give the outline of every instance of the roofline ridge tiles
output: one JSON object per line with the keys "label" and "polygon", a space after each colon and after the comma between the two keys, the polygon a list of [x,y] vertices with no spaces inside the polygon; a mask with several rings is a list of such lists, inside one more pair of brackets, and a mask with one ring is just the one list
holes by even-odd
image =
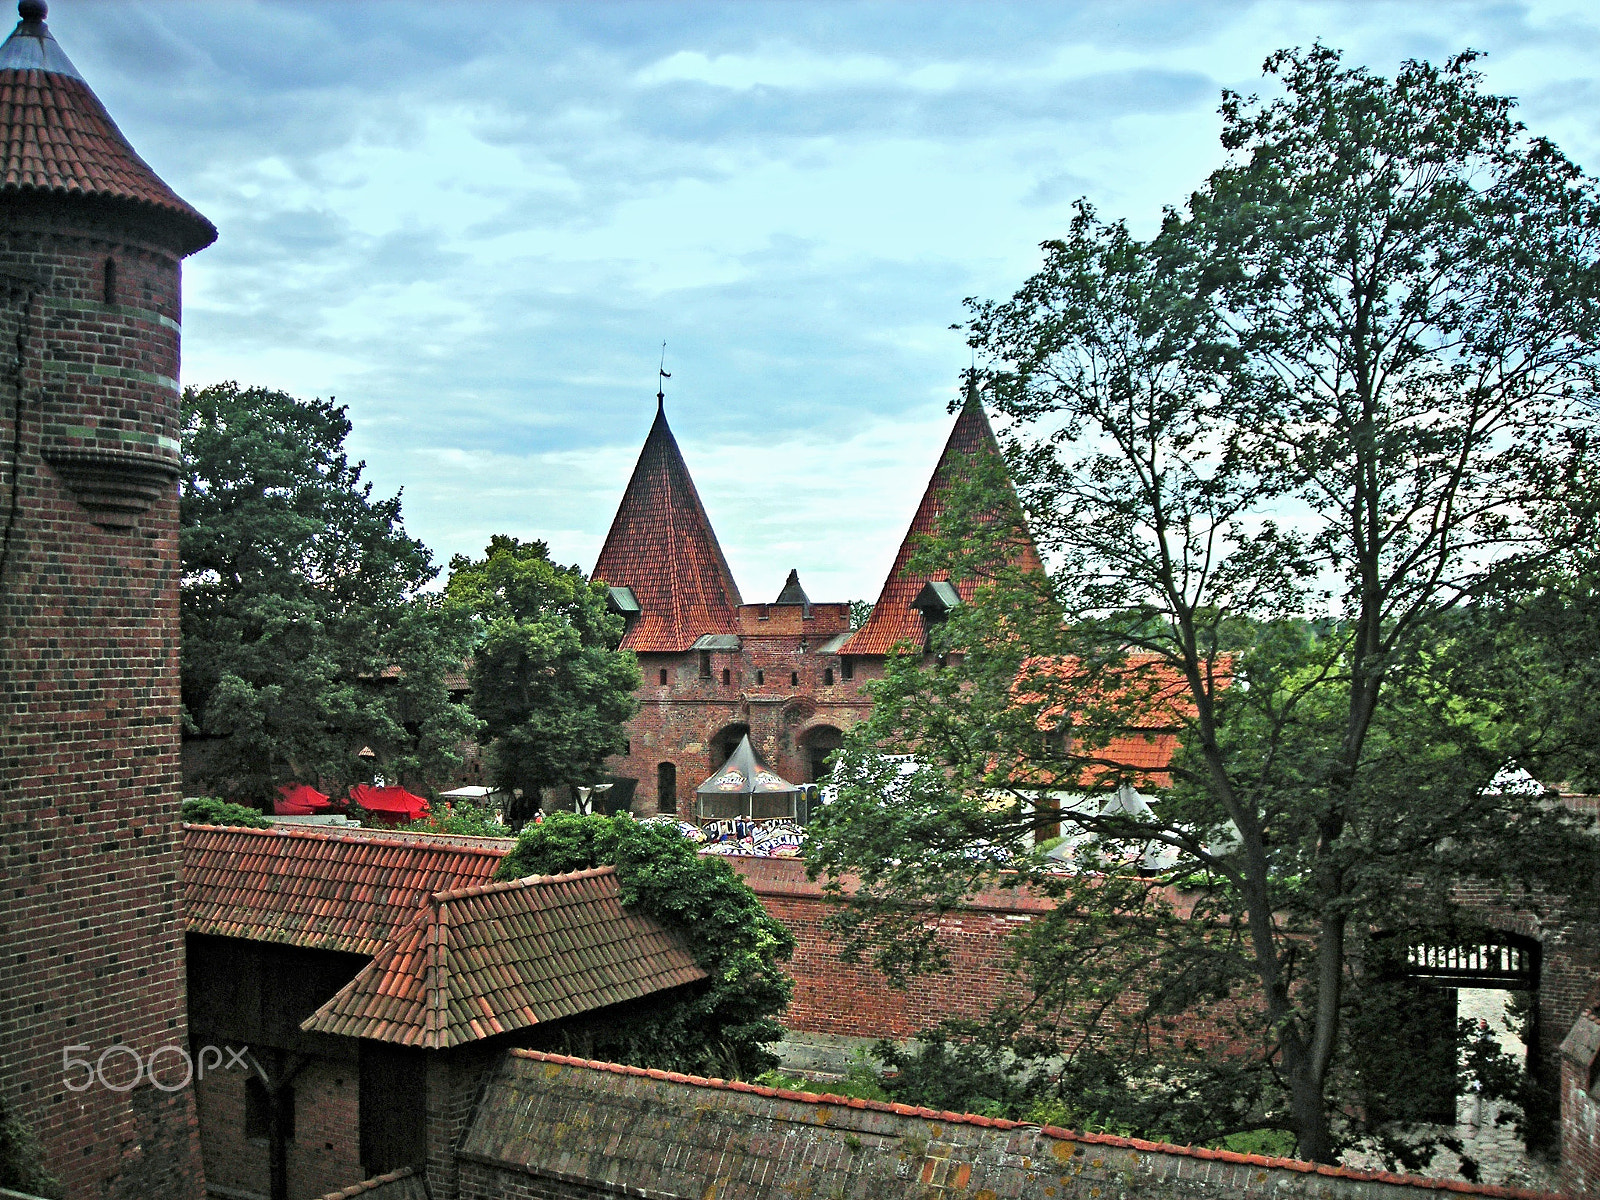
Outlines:
{"label": "roofline ridge tiles", "polygon": [[616,869],[612,864],[565,873],[528,876],[510,880],[495,881],[432,893],[431,900],[449,902],[499,892],[504,892],[520,888],[542,887],[553,883],[598,877],[609,873],[615,874]]}
{"label": "roofline ridge tiles", "polygon": [[423,974],[423,1016],[422,1045],[428,1049],[448,1048],[453,1042],[450,1024],[450,905],[435,895],[424,902],[423,909],[427,923],[426,962]]}
{"label": "roofline ridge tiles", "polygon": [[454,853],[491,856],[502,859],[509,850],[500,848],[429,840],[427,834],[417,834],[414,838],[357,829],[344,829],[330,832],[316,827],[276,825],[266,829],[246,826],[211,825],[182,822],[180,828],[199,832],[284,838],[294,840],[338,842],[380,846],[391,850],[395,847],[425,847],[440,853]]}
{"label": "roofline ridge tiles", "polygon": [[1366,1171],[1305,1161],[1071,1130],[1058,1126],[940,1110],[904,1104],[774,1088],[740,1081],[712,1078],[522,1048],[510,1048],[506,1056],[609,1073],[811,1103],[819,1103],[994,1129],[1036,1128],[1047,1135],[1061,1140],[1246,1165],[1273,1167],[1322,1176],[1514,1200],[1564,1200],[1564,1194],[1377,1171]]}

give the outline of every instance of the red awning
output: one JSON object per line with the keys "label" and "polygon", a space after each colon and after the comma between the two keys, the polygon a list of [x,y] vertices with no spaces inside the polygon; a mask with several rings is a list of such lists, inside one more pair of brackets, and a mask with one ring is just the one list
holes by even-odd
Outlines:
{"label": "red awning", "polygon": [[279,797],[274,803],[274,815],[308,815],[321,814],[335,811],[335,806],[330,802],[329,797],[309,785],[297,783],[279,786]]}
{"label": "red awning", "polygon": [[393,824],[400,824],[415,820],[427,813],[429,805],[426,799],[411,793],[399,786],[379,787],[363,784],[352,787],[349,792],[349,800],[377,819]]}

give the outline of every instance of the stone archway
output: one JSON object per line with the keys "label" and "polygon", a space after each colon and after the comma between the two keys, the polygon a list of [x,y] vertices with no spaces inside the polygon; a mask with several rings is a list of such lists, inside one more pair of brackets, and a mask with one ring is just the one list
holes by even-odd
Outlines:
{"label": "stone archway", "polygon": [[826,780],[831,770],[831,758],[842,747],[843,733],[837,726],[819,723],[805,730],[799,740],[805,772],[804,782],[820,783]]}
{"label": "stone archway", "polygon": [[709,773],[714,772],[723,765],[737,747],[741,739],[750,733],[750,726],[743,722],[734,722],[722,727],[708,742],[709,760]]}

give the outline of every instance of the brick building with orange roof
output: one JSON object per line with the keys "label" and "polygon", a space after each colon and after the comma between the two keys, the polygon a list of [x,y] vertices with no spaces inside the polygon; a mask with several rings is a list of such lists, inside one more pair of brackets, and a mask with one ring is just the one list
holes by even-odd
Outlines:
{"label": "brick building with orange roof", "polygon": [[218,231],[142,161],[46,26],[42,0],[26,0],[0,54],[0,336],[7,350],[0,404],[0,830],[6,853],[5,902],[0,911],[0,1103],[39,1140],[48,1169],[71,1197],[199,1197],[201,1181],[192,1094],[180,1085],[187,1040],[181,915],[178,906],[178,594],[179,360],[182,260],[215,240]]}
{"label": "brick building with orange roof", "polygon": [[[659,401],[658,411],[592,574],[610,587],[612,609],[628,622],[622,646],[637,653],[642,674],[639,712],[629,724],[626,752],[607,761],[612,777],[623,782],[611,804],[644,814],[694,815],[695,788],[721,766],[746,734],[764,762],[792,783],[814,783],[826,777],[828,758],[842,743],[843,734],[870,711],[870,701],[860,685],[882,676],[885,660],[896,646],[923,646],[928,628],[955,605],[972,599],[976,582],[949,583],[948,572],[918,573],[910,562],[919,539],[935,531],[953,483],[973,459],[1000,453],[975,387],[971,386],[868,622],[852,630],[850,603],[812,601],[794,570],[772,603],[744,603]],[[1027,540],[1018,549],[1018,564],[1040,569],[1036,548]]]}
{"label": "brick building with orange roof", "polygon": [[434,1197],[455,1195],[453,1151],[486,1075],[508,1048],[582,1044],[585,1029],[624,1027],[665,994],[707,978],[678,933],[624,906],[614,867],[494,883],[510,841],[382,832],[185,826],[182,879],[186,922],[190,1032],[200,1064],[192,1083],[207,1185],[218,1196],[305,1197],[417,1165]]}

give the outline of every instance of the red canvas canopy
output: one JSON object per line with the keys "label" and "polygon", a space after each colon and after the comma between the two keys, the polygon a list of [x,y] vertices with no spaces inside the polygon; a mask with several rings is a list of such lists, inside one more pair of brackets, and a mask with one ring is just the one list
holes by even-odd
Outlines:
{"label": "red canvas canopy", "polygon": [[428,811],[428,801],[398,786],[377,787],[363,784],[352,787],[349,792],[349,799],[377,819],[392,824],[401,824],[418,819]]}
{"label": "red canvas canopy", "polygon": [[274,803],[274,815],[313,815],[336,811],[328,796],[309,785],[298,783],[279,786],[279,797]]}

